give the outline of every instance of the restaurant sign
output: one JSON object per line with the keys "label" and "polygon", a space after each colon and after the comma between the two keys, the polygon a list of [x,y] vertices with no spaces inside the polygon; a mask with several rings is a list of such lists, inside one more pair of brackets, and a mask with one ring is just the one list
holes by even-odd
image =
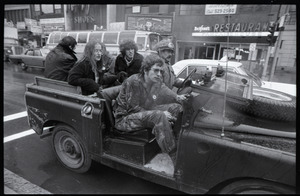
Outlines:
{"label": "restaurant sign", "polygon": [[270,23],[267,22],[263,23],[232,23],[220,24],[216,24],[213,26],[207,26],[203,25],[199,26],[200,27],[195,26],[193,31],[196,32],[263,32],[267,31],[269,24]]}
{"label": "restaurant sign", "polygon": [[171,34],[172,32],[173,18],[173,16],[169,16],[145,15],[140,15],[128,14],[130,15],[126,15],[126,22],[125,26],[126,30],[139,30],[150,31],[165,34]]}

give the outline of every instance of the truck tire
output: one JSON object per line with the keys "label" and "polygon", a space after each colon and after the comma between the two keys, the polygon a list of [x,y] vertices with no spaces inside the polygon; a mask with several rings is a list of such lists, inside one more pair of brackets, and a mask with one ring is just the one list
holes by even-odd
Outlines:
{"label": "truck tire", "polygon": [[74,129],[69,126],[63,124],[59,124],[54,128],[53,132],[52,145],[56,156],[61,163],[68,169],[78,173],[83,173],[88,171],[91,165],[91,159],[89,156],[86,145],[83,142]]}
{"label": "truck tire", "polygon": [[[237,104],[232,102],[228,102],[228,104],[237,109],[246,113],[250,114],[254,116],[260,117],[273,120],[288,121],[295,121],[296,119],[296,98],[293,96],[289,95],[285,93],[279,92],[275,93],[282,96],[287,98],[284,100],[276,99],[272,99],[265,97],[261,96],[253,95],[253,100],[249,100],[248,104]],[[271,92],[275,92],[276,91],[269,90],[267,91]]]}
{"label": "truck tire", "polygon": [[218,194],[295,194],[295,190],[291,187],[277,183],[271,182],[265,180],[255,179],[246,179],[242,180],[236,181],[225,186],[218,191]]}

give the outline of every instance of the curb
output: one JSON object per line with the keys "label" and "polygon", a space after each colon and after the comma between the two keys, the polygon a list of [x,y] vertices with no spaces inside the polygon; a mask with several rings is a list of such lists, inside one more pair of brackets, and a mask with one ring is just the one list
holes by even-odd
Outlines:
{"label": "curb", "polygon": [[7,194],[53,194],[46,190],[28,181],[14,173],[4,168],[4,193]]}

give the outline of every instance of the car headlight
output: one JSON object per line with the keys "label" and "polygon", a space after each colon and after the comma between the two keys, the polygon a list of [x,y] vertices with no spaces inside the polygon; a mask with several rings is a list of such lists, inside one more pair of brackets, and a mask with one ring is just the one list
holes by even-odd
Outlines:
{"label": "car headlight", "polygon": [[12,51],[10,50],[6,50],[7,53],[12,53]]}

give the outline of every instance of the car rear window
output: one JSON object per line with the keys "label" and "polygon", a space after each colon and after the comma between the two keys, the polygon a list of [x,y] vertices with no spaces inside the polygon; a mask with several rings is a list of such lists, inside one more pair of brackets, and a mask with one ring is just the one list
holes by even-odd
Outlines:
{"label": "car rear window", "polygon": [[104,34],[103,43],[108,44],[117,44],[117,39],[118,35],[117,31],[116,33],[109,33],[107,32]]}
{"label": "car rear window", "polygon": [[93,32],[91,33],[90,33],[89,37],[89,41],[92,40],[96,40],[96,39],[100,40],[101,43],[102,35],[104,33],[100,32]]}
{"label": "car rear window", "polygon": [[119,45],[123,40],[127,39],[134,40],[135,34],[135,32],[120,32],[119,41]]}
{"label": "car rear window", "polygon": [[79,33],[78,36],[78,43],[87,43],[87,37],[88,33]]}

